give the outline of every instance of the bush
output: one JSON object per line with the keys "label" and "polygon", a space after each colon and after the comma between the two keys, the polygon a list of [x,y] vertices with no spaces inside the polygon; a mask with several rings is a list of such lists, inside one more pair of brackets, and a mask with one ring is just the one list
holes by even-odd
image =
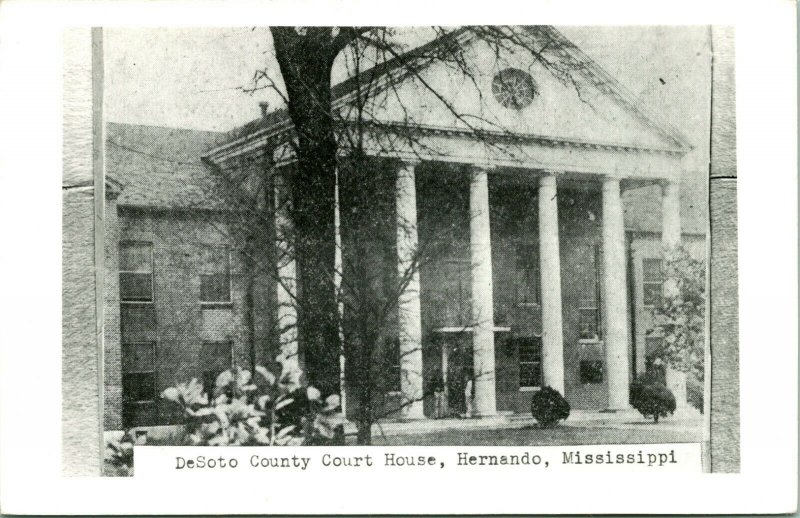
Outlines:
{"label": "bush", "polygon": [[691,375],[687,375],[687,401],[702,414],[704,411],[704,385],[702,381],[699,381],[695,376]]}
{"label": "bush", "polygon": [[133,476],[133,462],[134,460],[133,449],[135,445],[141,445],[145,443],[146,439],[146,435],[136,438],[132,429],[123,433],[121,437],[109,439],[106,443],[106,447],[104,461],[104,476]]}
{"label": "bush", "polygon": [[660,417],[665,417],[670,414],[673,414],[676,408],[676,403],[674,395],[663,383],[650,377],[644,377],[634,382],[631,386],[631,405],[637,410],[646,418],[652,418],[656,424]]}
{"label": "bush", "polygon": [[250,371],[237,368],[224,371],[217,378],[213,391],[206,392],[201,384],[196,379],[164,390],[161,397],[180,406],[185,420],[185,432],[184,443],[190,445],[314,445],[331,444],[336,440],[337,412],[339,405],[339,396],[331,395],[322,401],[320,391],[312,387],[303,387],[300,382],[301,373],[294,363],[279,355],[277,360],[277,373],[262,366],[256,366],[255,378]]}
{"label": "bush", "polygon": [[562,395],[556,390],[548,386],[546,386],[534,394],[531,401],[531,408],[532,416],[539,422],[542,427],[550,427],[556,424],[560,420],[566,420],[570,413],[570,405]]}

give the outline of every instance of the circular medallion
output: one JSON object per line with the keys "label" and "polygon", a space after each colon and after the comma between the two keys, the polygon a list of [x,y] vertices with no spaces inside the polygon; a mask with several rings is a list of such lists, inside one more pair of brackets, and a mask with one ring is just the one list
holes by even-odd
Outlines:
{"label": "circular medallion", "polygon": [[530,105],[537,92],[535,84],[531,76],[527,72],[514,68],[507,68],[497,73],[492,82],[492,92],[498,103],[507,108],[518,110],[522,109]]}

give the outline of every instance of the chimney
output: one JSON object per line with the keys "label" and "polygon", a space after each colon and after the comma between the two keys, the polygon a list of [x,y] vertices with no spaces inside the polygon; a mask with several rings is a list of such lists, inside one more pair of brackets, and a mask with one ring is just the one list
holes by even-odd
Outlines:
{"label": "chimney", "polygon": [[267,115],[269,107],[269,103],[265,101],[263,101],[258,103],[261,110],[261,114],[264,119]]}

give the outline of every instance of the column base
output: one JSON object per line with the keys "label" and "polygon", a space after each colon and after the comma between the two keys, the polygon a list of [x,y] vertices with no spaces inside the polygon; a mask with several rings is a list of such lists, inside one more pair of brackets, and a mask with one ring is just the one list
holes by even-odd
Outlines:
{"label": "column base", "polygon": [[489,420],[497,418],[503,418],[504,416],[497,412],[492,413],[473,413],[470,415],[465,415],[464,417],[469,419],[484,420]]}
{"label": "column base", "polygon": [[401,415],[397,420],[401,422],[409,422],[425,420],[430,419],[423,414]]}
{"label": "column base", "polygon": [[599,413],[612,413],[627,412],[633,409],[630,405],[623,408],[607,408],[599,410]]}
{"label": "column base", "polygon": [[686,419],[693,418],[697,418],[702,417],[702,413],[694,407],[690,405],[685,405],[687,406],[676,408],[675,412],[669,416],[672,417]]}

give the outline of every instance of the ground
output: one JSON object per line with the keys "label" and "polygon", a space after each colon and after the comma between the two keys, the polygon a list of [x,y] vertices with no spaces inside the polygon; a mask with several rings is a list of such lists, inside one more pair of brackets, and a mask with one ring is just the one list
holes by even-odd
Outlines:
{"label": "ground", "polygon": [[[552,428],[542,428],[532,417],[520,415],[495,419],[447,419],[406,422],[399,421],[376,424],[373,428],[373,445],[464,445],[531,446],[590,444],[632,444],[702,442],[702,415],[692,411],[677,414],[661,420],[657,424],[632,410],[615,413],[605,413],[596,411],[574,410],[567,420]],[[354,434],[347,434],[354,439]]]}
{"label": "ground", "polygon": [[684,428],[663,423],[632,423],[631,425],[612,429],[602,426],[577,426],[564,424],[548,429],[542,429],[535,425],[529,425],[521,428],[511,429],[453,429],[432,433],[408,435],[376,435],[373,439],[373,445],[413,445],[420,446],[439,445],[516,446],[536,445],[617,444],[666,443],[700,442],[702,433],[699,427]]}
{"label": "ground", "polygon": [[[539,446],[558,445],[607,444],[685,443],[702,441],[702,417],[699,413],[671,416],[663,419],[657,424],[633,411],[614,413],[574,410],[568,420],[552,428],[541,428],[531,416],[499,417],[495,419],[435,419],[405,422],[401,421],[388,421],[373,425],[373,444],[379,446],[406,445],[428,446],[435,445]],[[181,427],[177,426],[147,427],[147,445],[174,445],[180,443]],[[357,430],[351,422],[345,425],[348,446],[355,444]],[[106,438],[121,435],[121,432],[106,432]]]}

